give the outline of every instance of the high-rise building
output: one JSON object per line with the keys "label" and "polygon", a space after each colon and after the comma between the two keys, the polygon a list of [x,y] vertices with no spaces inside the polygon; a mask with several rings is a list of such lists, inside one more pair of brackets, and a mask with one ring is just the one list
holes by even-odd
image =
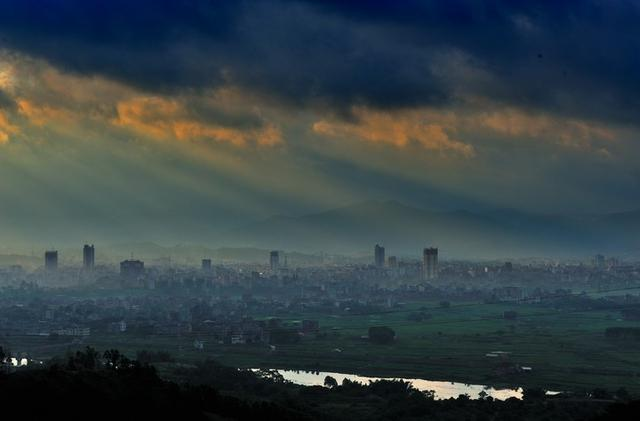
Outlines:
{"label": "high-rise building", "polygon": [[594,266],[598,268],[604,268],[605,266],[605,256],[601,254],[597,254],[594,258]]}
{"label": "high-rise building", "polygon": [[87,245],[85,244],[83,248],[83,268],[87,270],[93,269],[95,264],[95,249],[93,244],[91,245]]}
{"label": "high-rise building", "polygon": [[211,271],[212,265],[212,260],[210,259],[202,259],[202,263],[201,267],[202,271],[207,271],[205,272]]}
{"label": "high-rise building", "polygon": [[130,279],[136,279],[141,277],[144,273],[144,262],[137,260],[125,260],[120,263],[120,274],[123,278]]}
{"label": "high-rise building", "polygon": [[398,266],[397,257],[395,256],[389,256],[387,262],[388,266],[391,268],[395,268]]}
{"label": "high-rise building", "polygon": [[278,269],[280,264],[279,259],[280,255],[279,251],[271,251],[270,254],[270,267],[272,271],[274,271]]}
{"label": "high-rise building", "polygon": [[54,250],[48,250],[50,251],[45,251],[45,269],[48,271],[53,271],[57,269],[58,267],[58,252]]}
{"label": "high-rise building", "polygon": [[431,280],[437,278],[438,266],[438,249],[432,247],[423,249],[423,280]]}
{"label": "high-rise building", "polygon": [[380,267],[384,267],[385,259],[385,248],[377,244],[375,245],[374,254],[374,260],[375,266]]}

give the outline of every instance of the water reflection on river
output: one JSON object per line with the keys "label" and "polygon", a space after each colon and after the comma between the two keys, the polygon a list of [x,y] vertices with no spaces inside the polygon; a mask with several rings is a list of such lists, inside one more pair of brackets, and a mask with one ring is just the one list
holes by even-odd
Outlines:
{"label": "water reflection on river", "polygon": [[[435,391],[435,399],[443,399],[456,398],[462,394],[467,394],[471,399],[478,399],[480,392],[484,391],[486,395],[500,400],[504,400],[513,397],[520,399],[522,398],[522,388],[512,389],[495,389],[491,387],[480,385],[471,385],[462,383],[406,378],[396,378],[410,383],[417,389],[423,391]],[[374,381],[383,379],[388,380],[392,380],[393,378],[370,377],[332,372],[312,372],[289,370],[275,370],[287,380],[299,385],[312,386],[316,385],[323,386],[325,377],[330,376],[336,379],[339,385],[345,379],[366,384],[370,381]]]}

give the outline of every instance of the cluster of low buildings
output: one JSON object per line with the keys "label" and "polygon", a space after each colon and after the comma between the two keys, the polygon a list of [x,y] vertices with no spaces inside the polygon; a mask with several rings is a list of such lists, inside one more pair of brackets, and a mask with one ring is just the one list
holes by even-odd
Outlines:
{"label": "cluster of low buildings", "polygon": [[[210,258],[204,258],[198,267],[182,265],[147,265],[142,261],[131,258],[121,262],[118,267],[96,265],[94,245],[84,245],[81,268],[58,267],[56,250],[45,253],[44,270],[29,272],[16,265],[0,268],[0,335],[28,335],[81,338],[99,334],[128,335],[190,336],[199,348],[210,342],[236,344],[266,343],[289,341],[318,331],[319,323],[311,317],[287,323],[281,321],[303,314],[339,315],[365,313],[398,308],[411,301],[533,302],[563,293],[616,290],[640,286],[640,266],[596,257],[593,263],[513,262],[482,262],[438,261],[438,249],[430,247],[423,250],[421,260],[385,256],[385,247],[376,244],[371,264],[351,263],[289,268],[285,255],[279,251],[270,252],[264,263],[215,265]],[[74,282],[63,283],[50,282],[58,278],[76,277]]]}

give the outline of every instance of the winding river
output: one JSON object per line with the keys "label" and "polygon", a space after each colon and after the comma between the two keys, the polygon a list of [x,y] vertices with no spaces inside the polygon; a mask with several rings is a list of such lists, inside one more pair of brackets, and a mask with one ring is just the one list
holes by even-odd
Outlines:
{"label": "winding river", "polygon": [[[482,391],[495,399],[504,400],[513,397],[518,399],[522,399],[522,388],[510,389],[497,389],[488,386],[459,383],[458,382],[436,381],[422,379],[408,378],[390,378],[372,377],[332,372],[314,372],[290,370],[276,370],[284,379],[296,384],[308,386],[323,386],[325,377],[330,376],[334,378],[340,385],[344,379],[347,379],[366,384],[370,381],[374,381],[383,379],[390,380],[394,379],[406,381],[413,385],[417,389],[423,391],[435,391],[435,398],[440,400],[444,399],[455,398],[462,394],[468,395],[472,399],[478,399]],[[546,392],[553,395],[556,392]]]}

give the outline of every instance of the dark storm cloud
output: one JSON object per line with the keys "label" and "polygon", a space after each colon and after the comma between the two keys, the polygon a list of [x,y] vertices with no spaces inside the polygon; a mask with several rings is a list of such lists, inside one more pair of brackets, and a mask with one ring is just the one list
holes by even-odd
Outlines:
{"label": "dark storm cloud", "polygon": [[148,90],[165,92],[212,87],[229,82],[295,104],[319,103],[342,110],[358,103],[383,108],[442,104],[463,98],[481,97],[511,105],[575,116],[632,122],[640,115],[640,54],[640,11],[637,2],[616,0],[518,2],[514,1],[263,1],[138,1],[6,0],[0,3],[0,42],[8,48],[45,58],[58,67],[83,74],[101,74]]}
{"label": "dark storm cloud", "polygon": [[319,8],[339,16],[345,16],[361,24],[374,24],[404,34],[403,42],[421,45],[426,49],[448,47],[467,53],[472,59],[470,65],[487,72],[491,77],[468,84],[454,72],[451,76],[451,86],[461,82],[469,94],[477,94],[520,106],[542,108],[548,111],[580,115],[592,118],[606,118],[621,121],[632,121],[640,115],[640,76],[640,3],[626,0],[546,1],[531,2],[519,1],[487,1],[481,2],[468,0],[432,1],[410,1],[404,2],[385,1],[369,2],[342,2],[338,1],[312,2]]}
{"label": "dark storm cloud", "polygon": [[83,74],[101,74],[150,89],[164,89],[207,85],[219,81],[219,62],[199,59],[198,55],[203,55],[209,43],[225,42],[234,20],[235,8],[222,2],[214,7],[208,1],[136,1],[114,0],[105,1],[45,0],[0,1],[0,45],[44,58],[65,69]]}

